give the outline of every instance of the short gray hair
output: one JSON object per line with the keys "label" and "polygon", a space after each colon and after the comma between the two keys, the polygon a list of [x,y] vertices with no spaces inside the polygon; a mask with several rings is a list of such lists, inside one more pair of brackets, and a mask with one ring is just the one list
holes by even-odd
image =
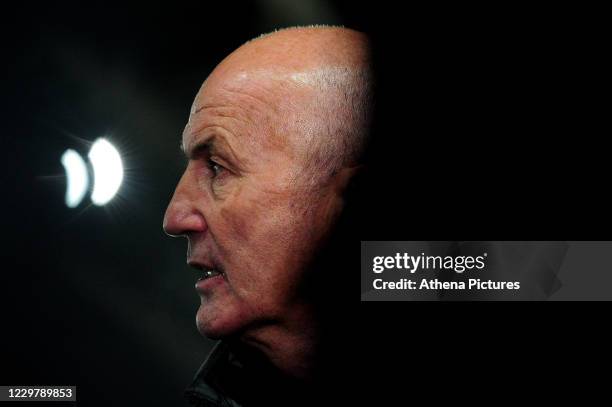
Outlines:
{"label": "short gray hair", "polygon": [[367,65],[358,67],[328,67],[308,74],[308,80],[320,92],[322,97],[318,100],[317,113],[311,132],[317,133],[306,136],[306,175],[315,178],[319,181],[334,174],[343,167],[358,165],[364,152],[370,133],[374,99],[374,80],[371,67]]}

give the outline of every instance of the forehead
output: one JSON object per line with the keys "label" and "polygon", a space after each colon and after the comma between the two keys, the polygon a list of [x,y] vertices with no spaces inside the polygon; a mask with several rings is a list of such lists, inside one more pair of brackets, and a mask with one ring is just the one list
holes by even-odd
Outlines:
{"label": "forehead", "polygon": [[224,138],[229,138],[228,142],[238,142],[249,145],[263,144],[268,146],[281,147],[288,143],[288,127],[296,115],[303,113],[309,91],[302,83],[292,80],[293,76],[282,72],[266,70],[245,71],[213,73],[204,83],[198,93],[191,108],[189,119],[184,131],[182,141],[183,147],[187,152],[192,144],[200,142],[202,133],[215,128],[226,133]]}

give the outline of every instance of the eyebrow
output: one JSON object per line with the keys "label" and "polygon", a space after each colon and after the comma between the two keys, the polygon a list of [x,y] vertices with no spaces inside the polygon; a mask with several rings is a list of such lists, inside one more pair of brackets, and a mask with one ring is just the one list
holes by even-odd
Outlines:
{"label": "eyebrow", "polygon": [[213,146],[215,136],[210,137],[203,141],[198,141],[192,142],[187,148],[181,140],[180,146],[180,150],[182,151],[186,158],[190,160],[194,158],[198,153],[206,150],[210,150]]}
{"label": "eyebrow", "polygon": [[201,140],[195,140],[186,147],[181,141],[180,148],[187,159],[191,160],[203,152],[208,152],[212,154],[220,154],[226,157],[226,159],[232,159],[237,166],[241,161],[237,156],[233,149],[224,136],[216,134]]}

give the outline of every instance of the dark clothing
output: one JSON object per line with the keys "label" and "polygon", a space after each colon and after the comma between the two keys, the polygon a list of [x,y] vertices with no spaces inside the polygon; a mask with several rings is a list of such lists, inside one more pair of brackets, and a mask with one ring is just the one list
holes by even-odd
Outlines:
{"label": "dark clothing", "polygon": [[200,407],[240,407],[240,404],[228,397],[223,393],[221,379],[224,372],[231,368],[232,364],[237,363],[236,368],[240,368],[238,362],[232,359],[227,345],[222,342],[218,342],[210,353],[205,361],[198,370],[191,385],[185,391],[185,396],[192,405]]}
{"label": "dark clothing", "polygon": [[199,407],[239,407],[262,406],[282,406],[318,405],[311,402],[314,396],[313,386],[307,387],[302,383],[284,376],[264,359],[249,355],[248,362],[242,363],[245,359],[239,360],[226,343],[220,340],[215,346],[196,374],[192,383],[185,391],[185,396],[192,405]]}

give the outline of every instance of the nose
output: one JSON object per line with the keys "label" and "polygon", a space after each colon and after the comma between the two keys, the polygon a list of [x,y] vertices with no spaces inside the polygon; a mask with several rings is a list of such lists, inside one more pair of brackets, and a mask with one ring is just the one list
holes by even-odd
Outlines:
{"label": "nose", "polygon": [[190,181],[188,171],[185,171],[178,184],[164,215],[163,226],[165,233],[172,237],[183,236],[187,236],[194,233],[200,233],[206,231],[207,225],[203,214],[198,208],[197,184]]}

